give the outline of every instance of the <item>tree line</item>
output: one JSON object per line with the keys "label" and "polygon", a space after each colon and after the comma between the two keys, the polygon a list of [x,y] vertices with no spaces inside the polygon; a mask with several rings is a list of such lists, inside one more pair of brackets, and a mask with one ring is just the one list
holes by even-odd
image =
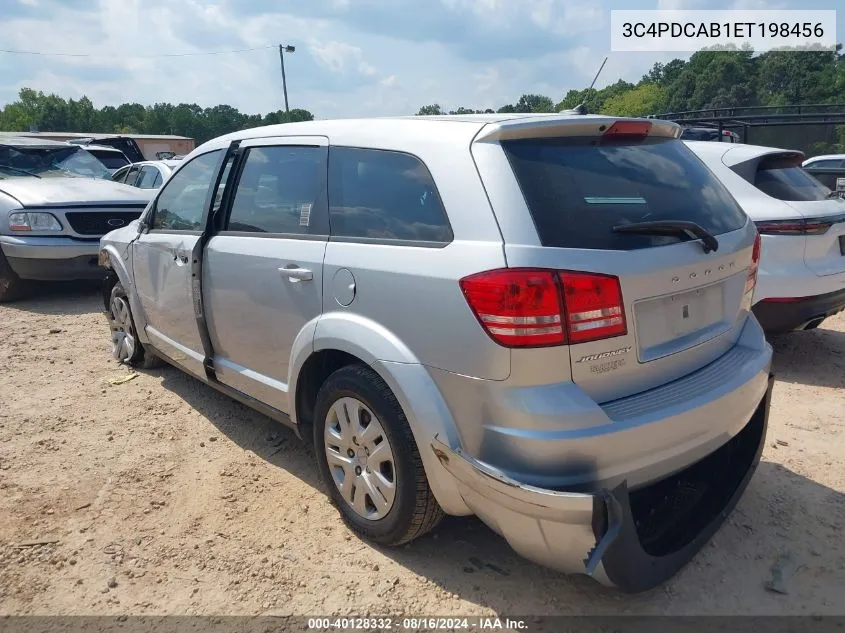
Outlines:
{"label": "tree line", "polygon": [[[618,116],[643,116],[651,114],[732,107],[777,106],[801,104],[845,104],[845,56],[840,44],[835,51],[769,52],[756,55],[751,51],[699,51],[686,60],[675,59],[665,64],[657,63],[636,83],[619,80],[601,89],[569,90],[558,103],[545,95],[525,94],[514,104],[505,104],[494,111],[499,113],[520,112],[550,113],[571,109],[583,103],[588,112]],[[776,128],[753,128],[745,142],[799,149],[811,155],[845,151],[845,126],[802,125]],[[494,112],[463,107],[446,112],[437,103],[420,108],[418,115]]]}
{"label": "tree line", "polygon": [[[751,51],[699,51],[686,60],[676,59],[664,64],[658,63],[636,83],[620,80],[601,89],[570,90],[557,101],[546,95],[524,94],[515,103],[484,109],[465,107],[446,109],[435,103],[421,107],[417,115],[563,111],[584,103],[589,112],[621,116],[638,116],[668,112],[731,107],[845,103],[845,57],[840,44],[836,51],[768,52],[756,55]],[[107,132],[184,135],[201,142],[232,131],[263,125],[313,119],[314,115],[307,110],[276,111],[264,115],[243,113],[227,104],[204,108],[196,104],[157,103],[151,106],[134,103],[96,108],[86,96],[74,101],[24,87],[17,100],[0,108],[0,130],[19,131]],[[753,138],[745,142],[793,147],[813,154],[845,150],[845,126],[803,126],[773,129],[753,129]]]}
{"label": "tree line", "polygon": [[23,87],[17,100],[4,106],[0,111],[0,131],[81,132],[152,134],[170,134],[191,137],[199,143],[238,130],[279,123],[313,120],[315,115],[304,109],[281,110],[264,114],[245,114],[228,104],[204,108],[196,104],[155,103],[147,106],[137,103],[127,103],[117,106],[95,107],[89,98],[84,96],[78,100],[68,99]]}

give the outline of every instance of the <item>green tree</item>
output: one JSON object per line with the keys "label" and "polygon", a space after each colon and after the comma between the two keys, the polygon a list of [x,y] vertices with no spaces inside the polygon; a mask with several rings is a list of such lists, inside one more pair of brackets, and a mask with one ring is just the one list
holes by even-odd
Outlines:
{"label": "green tree", "polygon": [[443,113],[439,104],[432,104],[425,106],[421,107],[417,113],[417,116],[426,116],[439,115],[443,114]]}
{"label": "green tree", "polygon": [[515,106],[515,111],[523,113],[550,113],[555,111],[554,107],[554,103],[551,98],[543,95],[531,94],[523,94]]}
{"label": "green tree", "polygon": [[658,112],[662,109],[666,90],[657,83],[643,83],[635,88],[612,97],[604,101],[599,113],[620,116],[644,116]]}

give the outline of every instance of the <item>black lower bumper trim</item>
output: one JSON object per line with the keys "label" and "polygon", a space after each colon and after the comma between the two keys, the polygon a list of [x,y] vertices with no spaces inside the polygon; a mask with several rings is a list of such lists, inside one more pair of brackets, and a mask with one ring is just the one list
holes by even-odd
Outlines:
{"label": "black lower bumper trim", "polygon": [[651,485],[630,492],[624,482],[610,493],[603,504],[597,504],[594,530],[618,526],[618,533],[606,550],[602,558],[603,568],[609,580],[622,591],[634,593],[651,589],[669,579],[690,561],[719,528],[741,497],[759,462],[765,441],[774,375],[770,375],[766,393],[749,422],[734,438],[710,455],[680,472]]}
{"label": "black lower bumper trim", "polygon": [[802,329],[808,324],[831,316],[845,309],[845,288],[843,290],[816,296],[803,298],[796,301],[778,302],[761,301],[753,307],[753,311],[765,332],[774,334],[779,333],[785,333]]}

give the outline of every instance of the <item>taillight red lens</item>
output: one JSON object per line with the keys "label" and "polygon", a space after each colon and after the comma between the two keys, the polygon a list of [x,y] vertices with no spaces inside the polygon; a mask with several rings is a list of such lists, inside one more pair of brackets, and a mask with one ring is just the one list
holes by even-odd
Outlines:
{"label": "taillight red lens", "polygon": [[556,345],[564,342],[559,295],[553,274],[548,271],[520,269],[503,269],[478,274],[462,279],[460,284],[469,304],[485,329],[493,339],[505,346],[514,347]]}
{"label": "taillight red lens", "polygon": [[753,291],[756,285],[761,255],[761,237],[759,232],[755,237],[752,253],[752,261],[750,266],[745,288],[746,293]]}
{"label": "taillight red lens", "polygon": [[617,277],[590,273],[570,272],[560,272],[559,277],[562,284],[566,314],[567,332],[568,340],[572,343],[576,343],[622,335],[627,332],[621,289]]}
{"label": "taillight red lens", "polygon": [[622,298],[618,277],[587,273],[526,269],[501,269],[472,275],[461,280],[460,284],[469,305],[485,330],[497,343],[509,347],[537,347],[563,344],[567,341],[578,343],[621,335],[627,332]]}
{"label": "taillight red lens", "polygon": [[828,219],[814,219],[759,221],[754,223],[760,234],[775,235],[820,235],[826,233],[830,228],[837,221],[835,217]]}

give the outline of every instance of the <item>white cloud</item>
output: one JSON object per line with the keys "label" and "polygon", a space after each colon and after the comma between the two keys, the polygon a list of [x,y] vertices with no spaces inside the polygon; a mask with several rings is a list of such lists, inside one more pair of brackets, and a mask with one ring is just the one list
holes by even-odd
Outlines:
{"label": "white cloud", "polygon": [[309,49],[312,56],[319,65],[333,72],[344,74],[348,72],[351,68],[355,68],[361,75],[372,76],[377,73],[377,69],[363,59],[363,54],[361,48],[344,42],[336,41],[321,42],[313,39],[309,45]]}
{"label": "white cloud", "polygon": [[[257,0],[92,0],[87,4],[64,0],[1,0],[0,26],[4,49],[90,54],[86,57],[35,56],[0,54],[0,105],[15,100],[22,86],[76,99],[86,94],[99,107],[124,103],[196,103],[203,107],[226,103],[248,113],[275,111],[283,104],[278,42],[297,46],[296,53],[284,56],[290,106],[309,109],[320,118],[414,113],[423,104],[438,103],[447,110],[459,107],[494,108],[517,101],[522,93],[545,93],[557,103],[569,89],[587,87],[608,50],[609,5],[624,6],[620,0],[335,0],[285,2]],[[634,83],[657,61],[666,62],[680,54],[612,54],[597,83],[598,88],[623,78]],[[799,9],[798,0],[653,0],[646,5],[687,9],[720,7],[760,8],[776,2]],[[834,8],[834,0],[816,0],[820,8]],[[246,48],[258,50],[228,54],[205,54]]]}

